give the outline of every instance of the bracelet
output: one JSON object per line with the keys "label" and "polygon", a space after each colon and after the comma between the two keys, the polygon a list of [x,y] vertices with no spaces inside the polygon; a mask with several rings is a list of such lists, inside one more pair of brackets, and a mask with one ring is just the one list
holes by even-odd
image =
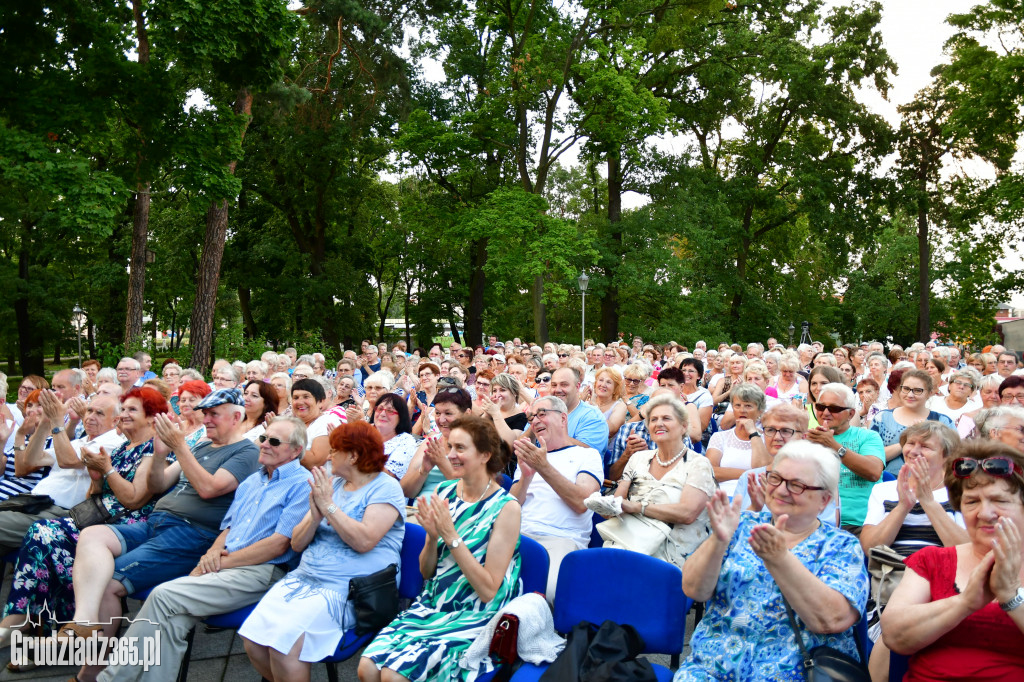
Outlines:
{"label": "bracelet", "polygon": [[106,479],[112,474],[116,473],[116,469],[112,467],[108,470],[108,471],[104,473],[103,478]]}
{"label": "bracelet", "polygon": [[646,502],[641,503],[641,516],[646,516],[646,509],[648,506],[648,502],[644,501]]}

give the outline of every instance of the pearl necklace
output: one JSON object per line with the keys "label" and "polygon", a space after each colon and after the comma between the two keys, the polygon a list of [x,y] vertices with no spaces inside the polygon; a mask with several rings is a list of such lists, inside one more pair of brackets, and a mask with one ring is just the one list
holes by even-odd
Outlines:
{"label": "pearl necklace", "polygon": [[684,446],[677,454],[666,462],[661,459],[657,451],[655,457],[658,463],[664,467],[668,467],[682,457],[686,452],[686,447]]}

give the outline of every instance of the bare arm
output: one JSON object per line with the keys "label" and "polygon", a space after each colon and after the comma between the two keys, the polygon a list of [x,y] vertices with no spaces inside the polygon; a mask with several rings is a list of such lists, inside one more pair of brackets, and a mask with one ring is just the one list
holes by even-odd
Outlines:
{"label": "bare arm", "polygon": [[685,594],[695,601],[708,601],[713,595],[721,572],[722,564],[732,537],[739,523],[742,500],[738,495],[730,505],[726,492],[717,490],[706,506],[713,532],[686,561],[683,568],[683,589]]}
{"label": "bare arm", "polygon": [[612,414],[608,417],[607,422],[609,430],[609,438],[613,437],[617,434],[619,429],[625,422],[629,414],[625,402],[617,401],[613,409]]}
{"label": "bare arm", "polygon": [[323,435],[315,438],[302,458],[302,465],[308,469],[315,466],[323,466],[329,456],[330,451],[329,436]]}
{"label": "bare arm", "polygon": [[[706,493],[691,486],[685,485],[680,495],[679,501],[675,503],[648,505],[643,512],[645,516],[671,524],[691,524],[698,518],[710,499]],[[623,500],[623,511],[627,513],[641,513],[641,504],[631,500]],[[627,485],[628,490],[628,481],[624,481]]]}
{"label": "bare arm", "polygon": [[[49,434],[49,427],[44,421],[32,434],[29,439],[25,450],[14,453],[15,459],[15,476],[24,477],[38,470],[43,467],[52,465],[54,459],[48,455],[43,448],[46,439]],[[68,444],[66,432],[62,432],[53,437],[55,445],[58,438]]]}
{"label": "bare arm", "polygon": [[440,499],[435,494],[431,501],[439,534],[450,549],[452,556],[477,594],[483,602],[489,602],[496,594],[501,585],[517,544],[520,530],[521,508],[518,504],[508,503],[501,510],[494,524],[488,545],[485,561],[482,566],[464,542],[452,549],[452,545],[458,536],[453,526],[446,501]]}

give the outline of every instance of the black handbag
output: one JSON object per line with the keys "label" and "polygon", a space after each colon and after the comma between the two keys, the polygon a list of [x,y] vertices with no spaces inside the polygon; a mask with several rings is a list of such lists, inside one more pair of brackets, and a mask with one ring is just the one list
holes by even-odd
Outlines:
{"label": "black handbag", "polygon": [[103,503],[101,492],[89,497],[69,510],[69,515],[79,530],[94,525],[116,523],[124,516],[126,512],[111,515]]}
{"label": "black handbag", "polygon": [[808,682],[871,682],[866,664],[862,662],[865,658],[864,644],[854,627],[854,636],[861,661],[828,646],[819,646],[810,651],[807,650],[794,613],[784,596],[783,601],[786,608],[788,618],[803,659],[805,677]]}
{"label": "black handbag", "polygon": [[351,579],[350,584],[349,599],[353,605],[356,618],[355,631],[358,636],[379,630],[390,623],[399,612],[399,593],[397,583],[397,564],[392,564],[387,567],[370,575]]}
{"label": "black handbag", "polygon": [[19,494],[0,502],[0,512],[5,511],[12,511],[34,516],[54,505],[54,500],[50,497],[45,495]]}

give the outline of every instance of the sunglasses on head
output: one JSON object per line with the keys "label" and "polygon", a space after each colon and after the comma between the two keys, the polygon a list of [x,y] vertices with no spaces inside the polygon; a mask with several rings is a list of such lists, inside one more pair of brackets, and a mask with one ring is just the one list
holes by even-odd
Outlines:
{"label": "sunglasses on head", "polygon": [[1019,464],[1006,457],[993,457],[982,460],[972,458],[962,457],[955,459],[952,463],[952,469],[955,476],[959,478],[967,478],[980,468],[985,473],[993,477],[1006,478],[1014,474],[1024,475]]}
{"label": "sunglasses on head", "polygon": [[276,447],[280,446],[284,442],[280,439],[275,437],[269,437],[265,435],[260,435],[258,439],[260,443],[268,442],[272,447]]}

